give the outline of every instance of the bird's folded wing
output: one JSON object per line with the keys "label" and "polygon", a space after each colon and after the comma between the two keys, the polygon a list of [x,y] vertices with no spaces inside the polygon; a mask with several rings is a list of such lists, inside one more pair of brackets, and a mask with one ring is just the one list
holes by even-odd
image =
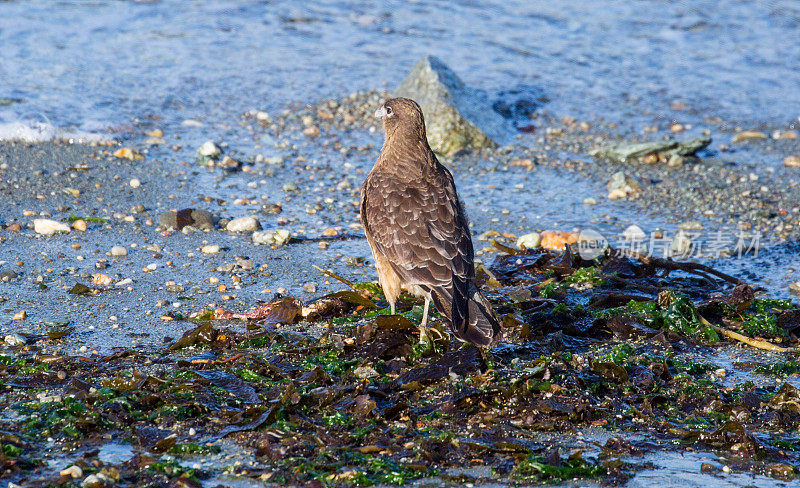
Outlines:
{"label": "bird's folded wing", "polygon": [[409,180],[384,173],[372,174],[365,183],[362,206],[362,218],[373,245],[384,255],[401,278],[408,283],[430,286],[451,286],[455,280],[460,282],[473,276],[473,249],[466,218],[457,196],[452,177],[443,167],[441,172],[433,173],[426,181]]}

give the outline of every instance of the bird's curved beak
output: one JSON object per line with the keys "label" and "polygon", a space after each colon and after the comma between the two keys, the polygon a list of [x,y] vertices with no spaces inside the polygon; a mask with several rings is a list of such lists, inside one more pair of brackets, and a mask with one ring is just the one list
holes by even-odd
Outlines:
{"label": "bird's curved beak", "polygon": [[385,107],[383,106],[382,106],[376,110],[375,113],[375,117],[378,118],[382,118],[386,116],[387,115],[387,111]]}

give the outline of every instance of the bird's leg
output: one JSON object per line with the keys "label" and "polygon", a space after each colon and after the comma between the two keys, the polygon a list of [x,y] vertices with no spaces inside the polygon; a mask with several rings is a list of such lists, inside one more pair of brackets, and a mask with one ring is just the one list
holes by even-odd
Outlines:
{"label": "bird's leg", "polygon": [[429,310],[430,301],[431,301],[430,297],[425,297],[425,300],[423,312],[423,316],[422,320],[420,324],[420,343],[428,342],[427,331],[427,325]]}
{"label": "bird's leg", "polygon": [[390,304],[390,313],[391,315],[395,315],[395,302],[391,301],[393,302],[388,303]]}

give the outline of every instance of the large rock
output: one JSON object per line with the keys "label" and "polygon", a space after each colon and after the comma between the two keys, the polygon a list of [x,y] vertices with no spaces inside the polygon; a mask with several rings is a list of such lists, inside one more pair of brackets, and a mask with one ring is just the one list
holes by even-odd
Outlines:
{"label": "large rock", "polygon": [[393,91],[392,96],[411,98],[421,105],[425,116],[427,136],[432,149],[439,154],[451,155],[463,149],[494,147],[502,137],[504,129],[504,122],[501,116],[494,111],[488,98],[481,92],[467,87],[457,75],[438,58],[431,56],[426,56],[419,61],[400,85]]}

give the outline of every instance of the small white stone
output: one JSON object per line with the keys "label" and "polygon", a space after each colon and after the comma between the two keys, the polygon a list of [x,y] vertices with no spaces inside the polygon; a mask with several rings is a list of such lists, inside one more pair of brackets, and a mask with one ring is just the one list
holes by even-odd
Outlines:
{"label": "small white stone", "polygon": [[221,151],[214,142],[210,141],[206,141],[205,143],[201,145],[197,152],[200,156],[212,158],[219,156],[221,153]]}
{"label": "small white stone", "polygon": [[135,189],[140,187],[141,185],[141,181],[137,178],[132,178],[129,183],[130,187]]}
{"label": "small white stone", "polygon": [[8,346],[15,347],[13,346],[25,345],[25,339],[21,335],[14,333],[4,336],[4,343]]}
{"label": "small white stone", "polygon": [[254,244],[267,245],[275,245],[279,248],[289,242],[291,235],[289,231],[285,229],[276,229],[278,230],[258,231],[253,233],[252,237]]}
{"label": "small white stone", "polygon": [[218,245],[206,245],[201,248],[201,252],[205,254],[216,254],[220,252],[220,246]]}
{"label": "small white stone", "polygon": [[73,465],[61,471],[60,474],[62,476],[69,476],[74,479],[78,479],[83,477],[83,472],[81,468],[77,465]]}
{"label": "small white stone", "polygon": [[530,232],[532,233],[525,234],[519,237],[516,242],[516,246],[519,248],[530,249],[535,249],[540,247],[541,241],[541,235],[536,232]]}
{"label": "small white stone", "polygon": [[625,240],[632,241],[638,241],[643,240],[647,237],[645,233],[639,226],[634,224],[629,226],[623,231],[622,235]]}
{"label": "small white stone", "polygon": [[96,474],[92,474],[86,477],[82,483],[80,487],[86,488],[90,488],[112,486],[115,484],[115,480],[108,476],[102,473],[98,473]]}
{"label": "small white stone", "polygon": [[726,377],[726,370],[723,368],[719,368],[714,371],[714,375],[720,378],[722,378]]}
{"label": "small white stone", "polygon": [[84,346],[80,346],[79,351],[81,353],[86,353],[88,350],[87,346],[83,345]]}
{"label": "small white stone", "polygon": [[128,252],[126,248],[122,246],[116,245],[111,248],[110,253],[112,256],[117,257],[122,257],[127,256]]}
{"label": "small white stone", "polygon": [[251,233],[260,229],[261,227],[259,221],[255,217],[251,216],[246,216],[231,220],[227,225],[226,228],[229,232],[235,232],[240,233],[249,232]]}
{"label": "small white stone", "polygon": [[34,219],[34,229],[36,233],[43,235],[51,235],[60,232],[70,233],[70,228],[67,224],[53,220],[47,219]]}

